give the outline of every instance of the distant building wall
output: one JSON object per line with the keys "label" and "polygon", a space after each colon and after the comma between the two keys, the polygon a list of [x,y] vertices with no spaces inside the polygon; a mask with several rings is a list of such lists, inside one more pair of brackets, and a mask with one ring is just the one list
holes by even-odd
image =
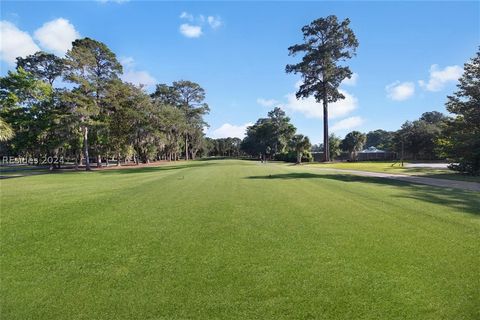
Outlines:
{"label": "distant building wall", "polygon": [[[357,153],[357,161],[386,161],[397,160],[397,153],[393,152],[378,152],[370,153],[364,152],[362,153]],[[350,156],[348,152],[343,152],[333,160],[340,161],[346,161],[350,160]],[[323,161],[323,152],[312,152],[312,155],[315,162],[319,162]]]}

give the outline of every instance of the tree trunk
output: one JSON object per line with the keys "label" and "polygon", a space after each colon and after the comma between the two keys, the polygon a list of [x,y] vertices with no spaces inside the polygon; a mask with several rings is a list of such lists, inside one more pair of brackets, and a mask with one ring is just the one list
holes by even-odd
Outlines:
{"label": "tree trunk", "polygon": [[97,164],[97,168],[101,168],[102,166],[102,159],[101,155],[98,154],[97,157],[97,161],[96,159]]}
{"label": "tree trunk", "polygon": [[117,153],[117,166],[118,168],[121,164],[120,163],[120,153]]}
{"label": "tree trunk", "polygon": [[300,164],[301,162],[302,157],[302,153],[301,152],[297,152],[297,163]]}
{"label": "tree trunk", "polygon": [[187,160],[189,160],[188,151],[188,134],[185,134],[185,160],[189,161]]}
{"label": "tree trunk", "polygon": [[85,126],[83,128],[83,150],[85,161],[85,167],[86,171],[90,171],[91,169],[89,160],[88,145],[88,128],[89,127]]}
{"label": "tree trunk", "polygon": [[80,157],[77,150],[76,152],[75,150],[75,154],[74,157],[75,155],[74,169],[77,170],[78,170],[79,163],[79,159]]}
{"label": "tree trunk", "polygon": [[323,132],[324,138],[324,162],[329,162],[330,160],[329,140],[328,119],[328,105],[327,101],[326,92],[324,92],[323,101],[323,122],[324,128]]}

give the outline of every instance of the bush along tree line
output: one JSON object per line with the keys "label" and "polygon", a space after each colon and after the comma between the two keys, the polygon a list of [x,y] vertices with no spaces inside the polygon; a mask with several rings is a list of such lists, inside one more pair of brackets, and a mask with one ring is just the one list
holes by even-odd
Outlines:
{"label": "bush along tree line", "polygon": [[138,164],[160,159],[177,160],[181,157],[188,160],[207,153],[203,128],[207,125],[203,117],[210,111],[205,101],[205,91],[199,84],[189,81],[175,81],[171,85],[159,84],[150,96],[143,87],[121,81],[122,67],[115,55],[104,43],[88,38],[75,40],[64,59],[49,53],[39,52],[24,58],[17,58],[16,70],[11,71],[4,77],[0,78],[0,139],[2,156],[9,155],[41,159],[47,157],[69,159],[77,167],[83,162],[87,171],[94,161],[98,167],[114,159],[118,166],[124,161],[131,160]]}

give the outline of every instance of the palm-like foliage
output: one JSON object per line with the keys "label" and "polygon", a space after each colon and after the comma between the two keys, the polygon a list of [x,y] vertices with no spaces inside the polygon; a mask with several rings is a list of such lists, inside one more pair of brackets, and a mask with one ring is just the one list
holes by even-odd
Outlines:
{"label": "palm-like foliage", "polygon": [[14,132],[12,128],[5,120],[0,117],[0,141],[7,141],[11,139],[14,135]]}
{"label": "palm-like foliage", "polygon": [[303,157],[304,152],[310,149],[311,145],[310,141],[308,137],[301,134],[296,134],[298,135],[293,136],[291,143],[292,143],[292,148],[296,151],[297,155],[297,163],[301,163],[302,155]]}
{"label": "palm-like foliage", "polygon": [[366,135],[358,131],[352,131],[346,135],[344,140],[342,142],[342,148],[350,153],[350,158],[352,161],[356,160],[357,156],[357,152],[361,150],[366,142]]}

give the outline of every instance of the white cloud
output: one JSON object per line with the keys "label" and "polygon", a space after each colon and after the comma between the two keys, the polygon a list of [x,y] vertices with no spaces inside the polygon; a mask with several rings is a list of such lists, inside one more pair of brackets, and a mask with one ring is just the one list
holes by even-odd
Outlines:
{"label": "white cloud", "polygon": [[35,43],[30,35],[26,32],[22,31],[16,27],[13,23],[6,21],[0,21],[0,59],[12,65],[16,63],[16,57],[24,57],[28,55],[32,54],[40,50],[40,49]]}
{"label": "white cloud", "polygon": [[359,76],[357,73],[353,73],[350,79],[347,78],[342,81],[342,83],[343,85],[354,86],[356,85],[358,80]]}
{"label": "white cloud", "polygon": [[294,85],[295,89],[296,89],[298,90],[303,83],[303,80],[301,79],[297,81],[296,82]]}
{"label": "white cloud", "polygon": [[66,51],[70,49],[73,41],[76,39],[80,38],[80,35],[73,25],[66,19],[62,18],[60,18],[47,22],[41,27],[34,32],[34,37],[40,44],[44,48],[52,51],[56,53],[61,55],[66,53]]}
{"label": "white cloud", "polygon": [[136,85],[141,85],[149,87],[155,85],[157,81],[154,77],[150,75],[147,71],[141,71],[135,70],[135,60],[131,57],[120,57],[120,61],[124,68],[124,72],[121,77],[123,81],[135,84]]}
{"label": "white cloud", "polygon": [[430,67],[430,72],[429,70],[430,76],[428,82],[421,80],[418,82],[421,87],[428,91],[439,91],[443,89],[445,85],[449,82],[454,82],[458,80],[461,76],[464,70],[458,65],[448,66],[443,69],[439,69],[438,65],[435,64]]}
{"label": "white cloud", "polygon": [[206,16],[202,14],[195,16],[189,12],[183,11],[179,16],[180,19],[186,20],[190,23],[184,23],[180,25],[180,32],[185,36],[189,38],[197,38],[203,35],[204,27],[210,26],[211,29],[214,30],[220,27],[223,23],[219,16]]}
{"label": "white cloud", "polygon": [[222,21],[221,21],[220,17],[208,16],[207,20],[208,22],[208,23],[212,29],[216,29],[222,25]]}
{"label": "white cloud", "polygon": [[252,125],[254,124],[249,122],[242,125],[234,125],[227,123],[224,124],[218,128],[212,131],[213,132],[209,135],[213,138],[219,138],[236,137],[241,138],[245,137],[245,135],[247,127]]}
{"label": "white cloud", "polygon": [[138,85],[150,86],[155,85],[156,81],[157,80],[146,71],[127,70],[123,73],[122,78],[125,82],[129,82]]}
{"label": "white cloud", "polygon": [[[309,118],[323,118],[323,104],[316,102],[313,96],[303,99],[297,99],[294,93],[286,94],[287,102],[284,106],[285,108],[294,112],[299,112],[303,114]],[[357,108],[358,104],[358,99],[353,95],[344,90],[340,89],[339,91],[345,96],[345,99],[336,101],[335,103],[329,103],[328,107],[329,113],[329,118],[333,119],[340,117],[345,116],[350,113]]]}
{"label": "white cloud", "polygon": [[396,81],[386,86],[385,89],[387,93],[387,97],[393,100],[398,101],[402,101],[412,97],[415,91],[415,86],[413,82],[406,82],[400,83],[400,81]]}
{"label": "white cloud", "polygon": [[278,103],[278,101],[274,99],[269,99],[259,98],[255,101],[260,105],[261,105],[265,107],[271,107]]}
{"label": "white cloud", "polygon": [[181,13],[179,17],[182,19],[187,19],[185,20],[193,21],[194,19],[193,15],[189,13],[184,11],[184,12]]}
{"label": "white cloud", "polygon": [[133,68],[134,64],[135,66],[135,62],[133,58],[134,57],[119,57],[119,61],[123,66],[125,68]]}
{"label": "white cloud", "polygon": [[203,34],[201,26],[197,26],[186,23],[187,24],[184,24],[180,25],[180,32],[185,36],[189,38],[197,38],[201,36]]}
{"label": "white cloud", "polygon": [[339,121],[337,122],[331,127],[331,131],[334,132],[338,131],[349,130],[357,127],[363,124],[365,122],[364,121],[361,117],[357,116],[353,116]]}

